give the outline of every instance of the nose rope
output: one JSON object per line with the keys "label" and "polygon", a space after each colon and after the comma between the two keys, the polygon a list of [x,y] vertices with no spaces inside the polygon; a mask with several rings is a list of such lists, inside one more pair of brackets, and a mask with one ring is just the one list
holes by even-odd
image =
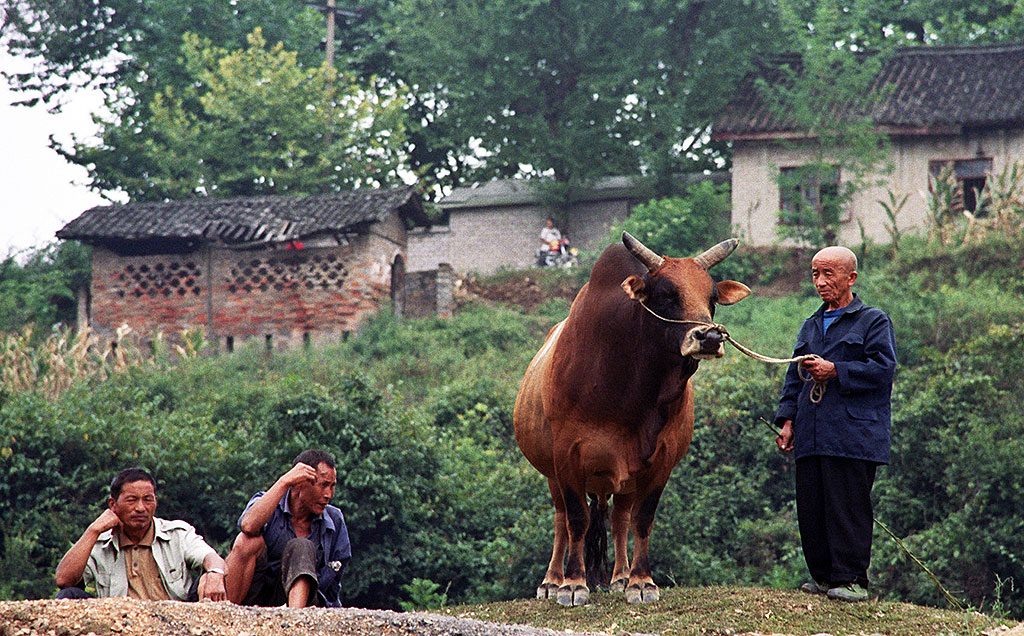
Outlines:
{"label": "nose rope", "polygon": [[[753,359],[770,364],[782,364],[797,363],[820,357],[814,354],[806,354],[789,358],[776,358],[757,353],[737,342],[729,333],[726,327],[722,324],[695,320],[677,320],[664,317],[660,315],[647,306],[645,302],[640,301],[640,305],[652,315],[662,321],[675,324],[691,324],[708,327],[719,331],[725,340],[731,344],[742,353]],[[809,398],[812,404],[820,404],[825,394],[827,386],[827,381],[821,382],[815,380],[797,364],[797,375],[803,382],[812,383]]]}

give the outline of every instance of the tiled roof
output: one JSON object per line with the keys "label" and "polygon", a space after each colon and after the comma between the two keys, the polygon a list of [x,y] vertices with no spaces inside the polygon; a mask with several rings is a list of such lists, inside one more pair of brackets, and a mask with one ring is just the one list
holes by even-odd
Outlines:
{"label": "tiled roof", "polygon": [[[456,188],[446,197],[438,203],[444,211],[522,205],[542,205],[545,200],[537,186],[540,181],[510,178],[494,180],[470,186]],[[574,201],[602,201],[641,198],[650,198],[650,193],[641,178],[626,176],[610,176],[597,179],[593,184],[575,194]],[[687,184],[707,180],[722,182],[729,178],[726,172],[706,174],[699,173],[678,175],[677,180]]]}
{"label": "tiled roof", "polygon": [[145,241],[157,239],[173,239],[232,245],[252,243],[290,241],[325,232],[341,232],[361,224],[383,220],[390,213],[400,211],[419,225],[427,222],[421,200],[413,186],[386,190],[363,189],[347,192],[301,196],[263,196],[228,198],[207,198],[165,202],[146,202],[93,207],[63,227],[56,235],[62,239],[77,239],[85,242],[126,241]]}
{"label": "tiled roof", "polygon": [[[931,130],[958,130],[962,127],[991,127],[1024,126],[1024,44],[1017,45],[928,47],[922,46],[898,49],[876,76],[873,90],[890,86],[882,100],[874,106],[872,114],[875,124],[895,132],[922,133]],[[784,63],[798,68],[798,57],[784,56],[764,65],[746,78],[733,99],[714,123],[713,134],[716,139],[770,138],[773,133],[797,132],[794,125],[764,103],[756,87],[756,78],[760,76],[771,82],[780,80],[781,74],[773,69]]]}

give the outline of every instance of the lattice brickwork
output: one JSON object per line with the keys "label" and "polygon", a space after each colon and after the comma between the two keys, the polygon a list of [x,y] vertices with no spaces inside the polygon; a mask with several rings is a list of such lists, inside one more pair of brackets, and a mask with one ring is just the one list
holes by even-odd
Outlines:
{"label": "lattice brickwork", "polygon": [[335,253],[310,257],[293,256],[285,258],[276,257],[264,258],[255,258],[237,261],[224,280],[230,293],[251,293],[303,288],[309,290],[342,290],[350,273],[344,263]]}
{"label": "lattice brickwork", "polygon": [[193,261],[173,261],[166,262],[160,261],[150,263],[128,264],[113,275],[112,291],[120,298],[164,297],[194,295],[198,296],[203,291],[199,282],[203,270]]}

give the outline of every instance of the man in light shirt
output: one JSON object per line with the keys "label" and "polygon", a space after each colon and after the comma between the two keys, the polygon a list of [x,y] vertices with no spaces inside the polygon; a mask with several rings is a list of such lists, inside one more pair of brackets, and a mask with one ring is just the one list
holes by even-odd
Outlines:
{"label": "man in light shirt", "polygon": [[[142,468],[129,468],[118,473],[111,482],[107,509],[94,520],[61,560],[56,571],[55,581],[60,590],[57,599],[77,599],[94,597],[83,588],[94,585],[96,597],[128,597],[147,600],[226,600],[225,582],[226,562],[196,532],[193,526],[183,521],[170,521],[155,517],[157,503],[155,479]],[[194,574],[201,571],[197,582]]]}

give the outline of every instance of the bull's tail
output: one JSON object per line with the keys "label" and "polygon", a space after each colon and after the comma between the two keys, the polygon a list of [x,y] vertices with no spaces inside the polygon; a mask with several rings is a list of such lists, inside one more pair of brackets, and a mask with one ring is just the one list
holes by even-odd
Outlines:
{"label": "bull's tail", "polygon": [[588,587],[592,590],[608,586],[610,576],[607,557],[608,547],[606,524],[608,513],[608,496],[590,495],[590,522],[584,541],[584,558]]}

